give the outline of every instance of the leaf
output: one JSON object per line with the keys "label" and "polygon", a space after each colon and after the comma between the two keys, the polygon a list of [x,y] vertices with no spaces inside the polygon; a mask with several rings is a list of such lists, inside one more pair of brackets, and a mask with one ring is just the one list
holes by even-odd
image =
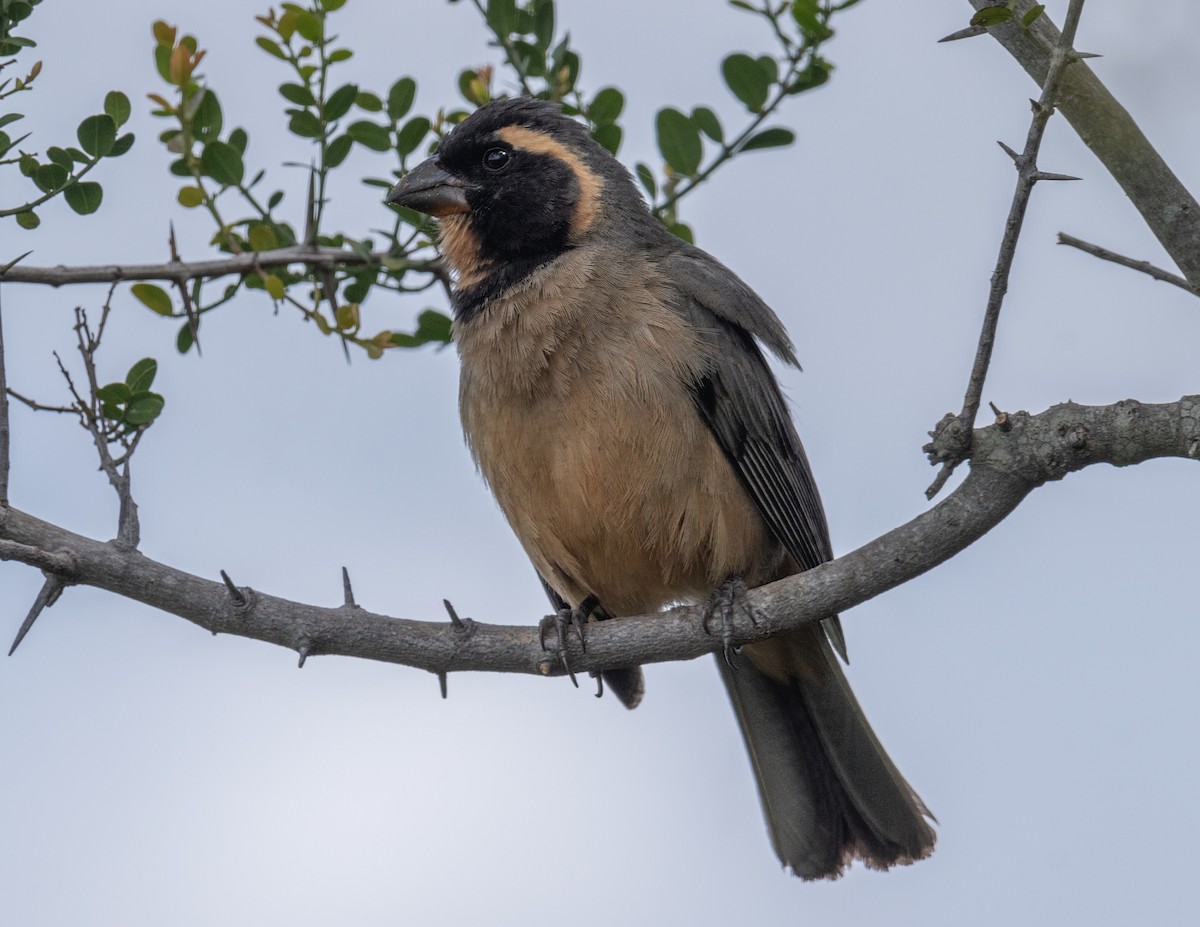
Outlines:
{"label": "leaf", "polygon": [[318,43],[323,39],[323,18],[320,16],[306,10],[296,10],[296,30],[307,42]]}
{"label": "leaf", "polygon": [[381,112],[384,106],[383,102],[376,94],[366,91],[358,91],[354,102],[356,106],[365,111],[370,112]]}
{"label": "leaf", "polygon": [[67,203],[77,214],[84,215],[95,212],[100,206],[103,194],[101,184],[92,182],[78,182],[64,189],[63,195]]}
{"label": "leaf", "polygon": [[200,189],[194,186],[185,186],[180,189],[177,195],[177,200],[182,207],[191,209],[200,206],[203,202],[203,194]]}
{"label": "leaf", "polygon": [[267,206],[269,211],[277,207],[284,197],[284,191],[276,191],[269,197]]}
{"label": "leaf", "polygon": [[819,42],[831,37],[833,33],[822,20],[820,16],[818,0],[793,0],[791,7],[791,14],[808,42]]}
{"label": "leaf", "polygon": [[240,155],[244,156],[248,143],[248,136],[245,130],[241,128],[236,128],[228,135],[228,142]]}
{"label": "leaf", "polygon": [[160,394],[146,392],[135,396],[128,402],[123,419],[127,424],[138,426],[148,425],[160,415],[165,405],[165,400]]}
{"label": "leaf", "polygon": [[300,137],[315,138],[320,136],[322,129],[320,121],[313,113],[303,110],[294,111],[289,121],[289,130]]}
{"label": "leaf", "polygon": [[124,124],[129,118],[131,114],[131,105],[127,95],[118,91],[111,91],[105,96],[104,111],[115,123],[118,127]]}
{"label": "leaf", "polygon": [[722,74],[727,85],[733,94],[752,112],[759,112],[767,100],[770,89],[770,81],[766,72],[757,60],[743,53],[734,53],[725,58],[722,64]]}
{"label": "leaf", "polygon": [[165,316],[173,315],[173,307],[171,299],[167,292],[157,285],[145,282],[134,284],[131,288],[132,295],[155,313]]}
{"label": "leaf", "polygon": [[1028,29],[1044,12],[1045,8],[1044,4],[1036,4],[1027,11],[1023,18],[1022,22],[1023,28]]}
{"label": "leaf", "polygon": [[272,250],[279,246],[274,232],[269,225],[262,223],[255,223],[250,226],[248,234],[248,240],[251,250],[255,252],[262,252]]}
{"label": "leaf", "polygon": [[381,126],[366,120],[362,120],[351,123],[345,133],[355,141],[372,150],[383,152],[391,149],[391,140],[390,133],[387,127]]}
{"label": "leaf", "polygon": [[387,98],[387,114],[391,120],[398,121],[408,113],[415,99],[416,83],[412,78],[404,77],[395,82],[389,90]]}
{"label": "leaf", "polygon": [[128,385],[122,382],[114,382],[98,389],[95,394],[97,399],[106,404],[122,404],[128,401],[131,397],[132,393]]}
{"label": "leaf", "polygon": [[786,128],[777,127],[766,129],[750,137],[739,150],[743,152],[772,147],[780,147],[793,144],[795,140],[795,132]]}
{"label": "leaf", "polygon": [[636,175],[652,201],[656,198],[657,192],[657,183],[653,173],[649,167],[643,163],[638,163],[635,167]]}
{"label": "leaf", "polygon": [[587,108],[587,115],[590,120],[598,124],[612,123],[620,116],[625,104],[625,99],[620,90],[612,87],[606,87],[598,92],[591,103]]}
{"label": "leaf", "polygon": [[201,164],[205,173],[218,183],[229,186],[240,184],[244,176],[244,164],[240,155],[234,147],[222,141],[211,141],[204,146],[201,155]]}
{"label": "leaf", "polygon": [[291,83],[284,83],[279,86],[278,91],[286,100],[299,106],[311,106],[315,105],[315,99],[309,88],[299,84]]}
{"label": "leaf", "polygon": [[611,123],[598,126],[592,134],[593,138],[614,156],[618,153],[623,137],[623,131],[620,126]]}
{"label": "leaf", "polygon": [[402,155],[407,155],[413,152],[429,132],[431,125],[428,118],[421,116],[416,116],[409,120],[397,133],[396,149]]}
{"label": "leaf", "polygon": [[194,336],[191,322],[190,321],[182,325],[177,335],[176,342],[177,351],[181,354],[185,354],[191,349],[194,344]]}
{"label": "leaf", "polygon": [[341,164],[349,153],[353,143],[352,137],[347,134],[343,134],[329,143],[325,150],[324,163],[327,168],[334,168]]}
{"label": "leaf", "polygon": [[45,154],[51,161],[64,167],[65,169],[70,170],[74,162],[69,153],[65,150],[56,146],[51,146],[46,149]]}
{"label": "leaf", "polygon": [[354,104],[358,94],[358,86],[351,84],[345,84],[337,90],[326,99],[323,114],[326,121],[333,121],[339,119],[347,113]]}
{"label": "leaf", "polygon": [[979,10],[970,20],[970,25],[988,27],[1009,21],[1013,15],[1013,11],[1006,6],[994,6]]}
{"label": "leaf", "polygon": [[133,394],[148,391],[153,382],[157,372],[157,362],[152,358],[145,358],[132,365],[125,378],[125,382]]}
{"label": "leaf", "polygon": [[15,220],[20,227],[27,230],[37,228],[40,224],[40,218],[31,209],[15,214]]}
{"label": "leaf", "polygon": [[67,183],[69,176],[68,170],[61,165],[56,163],[39,165],[34,175],[34,181],[41,191],[45,193],[58,190]]}
{"label": "leaf", "polygon": [[108,153],[108,157],[119,157],[128,151],[132,146],[135,140],[134,133],[126,133],[117,138],[112,148]]}
{"label": "leaf", "polygon": [[267,274],[263,280],[263,287],[274,300],[280,300],[284,298],[286,292],[286,288],[282,280],[276,274]]}
{"label": "leaf", "polygon": [[419,314],[417,328],[413,334],[397,333],[392,333],[390,342],[399,347],[413,348],[429,343],[449,344],[451,340],[452,326],[451,319],[438,311],[431,309],[426,309]]}
{"label": "leaf", "polygon": [[260,36],[255,39],[256,44],[265,51],[275,57],[283,60],[287,60],[287,56],[280,46],[272,40],[264,36]]}
{"label": "leaf", "polygon": [[193,130],[198,137],[204,140],[219,138],[223,124],[223,113],[217,96],[212,90],[204,89],[192,118],[192,124]]}
{"label": "leaf", "polygon": [[77,129],[77,137],[83,150],[93,157],[102,157],[110,152],[116,139],[117,125],[109,115],[101,114],[88,117],[81,122]]}
{"label": "leaf", "polygon": [[724,143],[724,134],[718,118],[713,110],[707,107],[695,107],[691,114],[692,120],[703,133],[716,143]]}
{"label": "leaf", "polygon": [[353,52],[348,49],[336,49],[328,54],[327,59],[329,63],[335,63],[348,60],[353,56]]}
{"label": "leaf", "polygon": [[333,12],[342,8],[347,0],[320,0],[322,8],[327,12]]}
{"label": "leaf", "polygon": [[703,152],[699,129],[688,117],[678,110],[669,107],[660,109],[656,117],[656,133],[658,147],[668,165],[680,174],[691,176],[698,170]]}

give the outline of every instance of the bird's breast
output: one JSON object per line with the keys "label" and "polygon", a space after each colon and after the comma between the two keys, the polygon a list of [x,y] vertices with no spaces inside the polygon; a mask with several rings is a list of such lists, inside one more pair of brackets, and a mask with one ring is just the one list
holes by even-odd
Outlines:
{"label": "bird's breast", "polygon": [[701,341],[670,304],[671,291],[648,261],[603,262],[580,249],[543,268],[455,330],[461,360],[460,405],[466,439],[482,473],[538,571],[565,598],[574,603],[593,593],[612,614],[638,614],[674,601],[698,598],[730,575],[754,573],[777,548],[710,432],[694,410],[689,383],[707,361]]}

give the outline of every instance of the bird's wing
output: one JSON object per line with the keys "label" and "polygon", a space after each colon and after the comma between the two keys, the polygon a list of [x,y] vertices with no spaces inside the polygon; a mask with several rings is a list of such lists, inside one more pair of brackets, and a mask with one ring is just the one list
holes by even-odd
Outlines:
{"label": "bird's wing", "polygon": [[[795,363],[790,343],[776,315],[732,272],[703,253],[689,249],[664,258],[659,265],[679,294],[678,311],[683,312],[710,349],[709,362],[697,372],[691,387],[696,410],[711,431],[768,526],[801,569],[809,569],[833,558],[826,518],[808,460],[777,383],[754,338],[760,339],[783,359]],[[845,660],[844,637],[836,617],[824,622],[832,644]]]}

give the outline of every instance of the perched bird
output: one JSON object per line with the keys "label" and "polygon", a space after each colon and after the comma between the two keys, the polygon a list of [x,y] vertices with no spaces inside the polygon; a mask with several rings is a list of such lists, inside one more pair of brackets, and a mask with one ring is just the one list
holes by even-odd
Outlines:
{"label": "perched bird", "polygon": [[[571,609],[575,618],[642,615],[678,602],[727,604],[742,588],[774,581],[833,559],[825,516],[803,447],[760,346],[795,365],[793,346],[777,316],[743,281],[711,256],[671,235],[652,215],[625,168],[555,104],[519,97],[486,105],[457,125],[431,158],[403,177],[387,200],[439,218],[441,252],[453,272],[453,335],[461,359],[460,410],[472,456],[556,604]],[[830,641],[844,654],[840,627],[835,616],[717,658],[745,740],[774,849],[786,867],[804,879],[837,878],[854,858],[879,869],[924,858],[936,842],[928,811],[879,745],[846,681]],[[641,669],[603,674],[620,699],[632,708],[643,694]]]}

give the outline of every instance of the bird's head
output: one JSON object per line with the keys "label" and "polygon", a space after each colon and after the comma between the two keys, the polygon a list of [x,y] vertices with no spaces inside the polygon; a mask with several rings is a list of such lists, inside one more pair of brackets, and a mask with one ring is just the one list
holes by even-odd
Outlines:
{"label": "bird's head", "polygon": [[408,173],[390,192],[386,201],[436,216],[442,224],[442,251],[457,273],[459,290],[474,288],[498,273],[511,284],[513,273],[525,273],[595,236],[627,213],[649,215],[626,169],[589,136],[586,126],[564,115],[558,104],[522,97],[490,103],[469,116],[446,137],[436,154]]}

